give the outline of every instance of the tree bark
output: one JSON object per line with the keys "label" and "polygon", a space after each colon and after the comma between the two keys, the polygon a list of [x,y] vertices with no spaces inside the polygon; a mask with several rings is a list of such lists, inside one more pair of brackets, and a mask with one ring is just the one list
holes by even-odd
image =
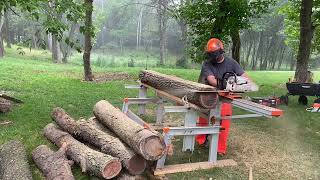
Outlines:
{"label": "tree bark", "polygon": [[186,80],[173,76],[162,74],[153,71],[143,70],[140,75],[140,81],[143,83],[153,87],[153,88],[169,93],[169,94],[180,98],[187,97],[187,100],[192,103],[201,107],[208,108],[215,108],[217,101],[217,94],[212,92],[208,93],[199,93],[199,91],[216,91],[216,88],[206,85]]}
{"label": "tree bark", "polygon": [[239,30],[234,30],[236,31],[232,31],[231,33],[232,43],[233,41],[232,46],[232,58],[235,59],[240,65],[240,51],[241,45],[240,34]]}
{"label": "tree bark", "polygon": [[164,155],[165,151],[165,145],[163,140],[160,135],[156,134],[145,128],[136,123],[124,114],[118,109],[112,106],[109,102],[105,101],[99,101],[95,106],[93,111],[99,122],[106,126],[114,132],[121,140],[125,142],[134,150],[147,160],[154,161],[160,159]]}
{"label": "tree bark", "polygon": [[80,140],[82,140],[95,146],[99,148],[103,153],[108,154],[112,156],[117,157],[121,160],[122,165],[128,170],[130,174],[135,175],[143,173],[146,167],[146,161],[142,157],[138,155],[111,133],[104,132],[96,128],[93,124],[88,122],[84,120],[81,120],[77,122],[71,117],[61,108],[55,108],[52,113],[52,117],[55,121],[60,127],[62,129],[68,132],[75,137]]}
{"label": "tree bark", "polygon": [[295,73],[295,78],[297,82],[305,82],[308,78],[308,63],[310,56],[312,40],[315,28],[312,23],[312,16],[313,0],[303,0],[301,1],[300,22],[300,40],[299,49],[297,57],[297,65]]}
{"label": "tree bark", "polygon": [[41,145],[36,148],[32,153],[32,157],[34,161],[37,166],[42,172],[47,180],[56,180],[60,179],[67,180],[74,180],[74,177],[71,170],[71,166],[74,162],[68,160],[65,154],[66,152],[67,144],[65,144],[56,152],[52,151],[51,149],[44,145]]}
{"label": "tree bark", "polygon": [[18,141],[9,141],[1,146],[0,149],[0,179],[3,180],[32,180],[32,176],[28,162],[27,155],[24,147],[22,143]]}
{"label": "tree bark", "polygon": [[83,56],[84,68],[84,77],[85,81],[93,81],[93,76],[91,68],[91,64],[90,59],[92,47],[92,34],[94,33],[93,30],[92,18],[93,8],[93,0],[85,0],[85,4],[84,4],[86,8],[85,13],[86,11],[85,20],[85,35],[84,33],[85,39],[84,52]]}
{"label": "tree bark", "polygon": [[107,179],[111,179],[119,174],[121,170],[121,164],[118,159],[113,157],[94,150],[86,146],[72,137],[71,135],[59,129],[53,124],[48,124],[44,130],[44,134],[49,140],[55,144],[60,147],[64,144],[68,144],[66,152],[66,155],[82,168],[82,172],[88,172],[93,175]]}
{"label": "tree bark", "polygon": [[6,9],[4,12],[4,19],[5,23],[6,35],[7,48],[11,48],[11,44],[10,33],[9,21],[8,12]]}

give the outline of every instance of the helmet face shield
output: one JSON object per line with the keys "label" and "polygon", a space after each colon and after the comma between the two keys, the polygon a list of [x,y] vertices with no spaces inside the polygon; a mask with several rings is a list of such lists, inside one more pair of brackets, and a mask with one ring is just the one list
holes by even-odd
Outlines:
{"label": "helmet face shield", "polygon": [[224,52],[223,50],[219,50],[219,51],[212,52],[208,52],[206,53],[207,57],[208,60],[213,63],[217,63],[221,60],[221,56],[222,57]]}

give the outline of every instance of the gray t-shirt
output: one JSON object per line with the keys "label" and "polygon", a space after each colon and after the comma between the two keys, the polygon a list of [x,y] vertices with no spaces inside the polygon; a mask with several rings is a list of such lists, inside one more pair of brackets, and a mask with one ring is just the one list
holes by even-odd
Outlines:
{"label": "gray t-shirt", "polygon": [[244,74],[244,70],[241,67],[234,59],[227,57],[225,57],[224,61],[221,63],[214,64],[208,61],[205,61],[202,66],[201,73],[199,79],[199,83],[207,84],[208,85],[207,77],[211,75],[215,76],[216,79],[222,79],[224,73],[228,72],[232,72],[240,76]]}

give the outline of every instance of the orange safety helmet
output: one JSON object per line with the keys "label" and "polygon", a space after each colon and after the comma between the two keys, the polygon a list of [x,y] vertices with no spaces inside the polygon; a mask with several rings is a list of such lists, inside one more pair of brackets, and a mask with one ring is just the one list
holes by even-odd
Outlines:
{"label": "orange safety helmet", "polygon": [[206,52],[213,52],[221,50],[224,50],[224,47],[222,41],[216,38],[212,38],[208,41],[207,46]]}

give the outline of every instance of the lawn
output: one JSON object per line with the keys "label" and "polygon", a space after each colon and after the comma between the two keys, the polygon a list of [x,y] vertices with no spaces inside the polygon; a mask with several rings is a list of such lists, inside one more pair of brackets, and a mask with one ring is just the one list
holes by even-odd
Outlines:
{"label": "lawn", "polygon": [[[121,106],[123,97],[136,97],[137,91],[124,89],[124,84],[134,84],[141,68],[111,68],[93,67],[94,72],[98,74],[123,71],[129,73],[131,79],[101,83],[82,82],[82,66],[73,64],[66,65],[52,64],[49,60],[48,55],[39,52],[43,59],[24,55],[17,55],[12,52],[5,58],[0,60],[0,91],[5,91],[23,100],[25,103],[14,108],[12,112],[5,114],[0,114],[0,120],[10,120],[14,122],[11,126],[0,126],[0,145],[11,139],[20,139],[26,147],[32,169],[34,179],[43,179],[31,159],[31,151],[40,144],[46,144],[56,148],[42,136],[42,130],[45,125],[51,122],[50,113],[53,108],[58,106],[63,108],[75,118],[88,118],[92,116],[92,109],[95,103],[102,99],[106,99],[116,106]],[[306,106],[297,105],[297,97],[290,97],[290,106],[280,106],[286,112],[283,117],[276,119],[259,118],[255,119],[239,120],[233,122],[230,136],[228,156],[219,158],[232,158],[239,163],[238,167],[197,171],[172,175],[167,176],[171,179],[248,179],[248,167],[252,166],[255,179],[320,179],[320,122],[319,114],[305,112]],[[251,96],[257,96],[282,95],[286,93],[285,83],[289,77],[293,75],[293,72],[265,72],[249,72],[250,76],[260,85],[260,93],[247,94]],[[177,145],[175,150],[178,155],[169,158],[169,163],[186,162],[192,162],[205,159],[207,148],[197,147],[193,154],[179,153],[181,141],[177,140]],[[166,69],[153,69],[162,73],[178,75],[183,78],[196,81],[200,70]],[[76,179],[90,179],[90,177],[81,173],[78,168],[73,168]],[[315,72],[316,80],[320,80],[320,72]],[[309,105],[314,98],[309,98]],[[150,118],[154,116],[149,113]]]}

